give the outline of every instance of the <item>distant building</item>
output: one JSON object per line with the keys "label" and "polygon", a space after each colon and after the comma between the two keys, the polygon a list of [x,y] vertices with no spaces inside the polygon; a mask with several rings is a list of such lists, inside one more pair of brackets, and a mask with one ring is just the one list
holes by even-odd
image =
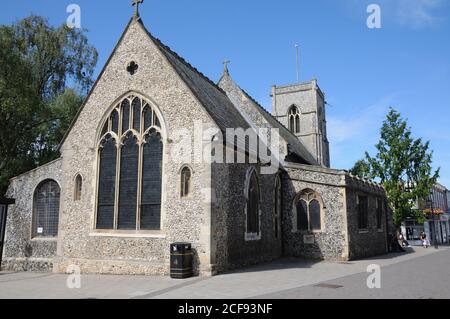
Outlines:
{"label": "distant building", "polygon": [[429,200],[433,200],[433,208],[437,210],[439,210],[445,213],[447,213],[449,208],[447,195],[449,191],[446,187],[438,183],[433,187]]}
{"label": "distant building", "polygon": [[427,200],[418,202],[416,208],[427,214],[427,221],[424,223],[420,223],[414,219],[406,220],[402,229],[402,230],[410,244],[417,245],[421,245],[420,238],[420,233],[425,232],[431,243],[434,243],[435,232],[436,233],[436,237],[439,244],[448,244],[450,241],[449,216],[449,209],[450,191],[444,186],[438,183],[432,188],[430,195]]}
{"label": "distant building", "polygon": [[447,208],[447,213],[450,214],[450,190],[447,190],[446,194],[447,202],[447,206],[448,210]]}

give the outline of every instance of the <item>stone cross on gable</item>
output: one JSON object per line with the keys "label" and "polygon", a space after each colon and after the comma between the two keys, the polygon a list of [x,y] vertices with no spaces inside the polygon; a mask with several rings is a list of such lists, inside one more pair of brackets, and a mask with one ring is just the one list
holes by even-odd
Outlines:
{"label": "stone cross on gable", "polygon": [[139,4],[141,4],[145,1],[143,0],[132,0],[132,6],[136,7],[135,8],[134,16],[137,17],[139,16]]}
{"label": "stone cross on gable", "polygon": [[228,64],[232,61],[226,60],[224,62],[223,60],[224,68],[224,74],[229,74],[228,68]]}

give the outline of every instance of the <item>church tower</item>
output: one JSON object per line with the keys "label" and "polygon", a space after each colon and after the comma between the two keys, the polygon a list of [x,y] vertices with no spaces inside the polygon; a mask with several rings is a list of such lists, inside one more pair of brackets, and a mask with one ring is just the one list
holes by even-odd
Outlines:
{"label": "church tower", "polygon": [[317,79],[307,82],[284,86],[273,86],[271,95],[272,99],[272,115],[295,135],[315,158],[319,164],[326,167],[330,167],[330,163],[329,144],[327,136],[325,100],[324,94],[317,85]]}

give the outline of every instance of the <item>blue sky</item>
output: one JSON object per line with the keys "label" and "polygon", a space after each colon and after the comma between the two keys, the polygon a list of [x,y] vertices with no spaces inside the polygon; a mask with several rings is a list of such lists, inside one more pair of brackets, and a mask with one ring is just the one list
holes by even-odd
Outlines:
{"label": "blue sky", "polygon": [[[373,154],[380,127],[389,107],[393,106],[407,118],[415,136],[431,141],[435,167],[441,167],[441,182],[450,188],[450,124],[450,1],[444,0],[318,0],[314,1],[286,0],[273,1],[257,0],[216,0],[174,1],[146,0],[141,9],[141,16],[149,30],[214,81],[220,79],[223,59],[231,59],[230,71],[234,79],[246,90],[270,110],[271,104],[269,94],[271,85],[289,84],[296,80],[294,43],[301,45],[301,80],[317,78],[320,86],[326,94],[328,103],[328,125],[333,167],[349,169],[367,150]],[[29,0],[25,1],[3,1],[0,13],[0,24],[9,24],[32,13],[46,16],[53,25],[64,23],[67,18],[66,7],[73,2],[81,6],[82,28],[87,28],[89,40],[99,51],[98,75],[132,14],[131,0],[111,1],[102,0],[94,1]],[[382,29],[367,29],[367,6],[373,2],[381,6]]]}

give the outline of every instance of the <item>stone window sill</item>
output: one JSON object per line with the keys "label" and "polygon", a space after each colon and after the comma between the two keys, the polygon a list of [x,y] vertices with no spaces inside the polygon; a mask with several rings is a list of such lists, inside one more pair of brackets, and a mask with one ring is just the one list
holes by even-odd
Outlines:
{"label": "stone window sill", "polygon": [[250,241],[257,241],[261,240],[262,237],[261,234],[251,233],[246,233],[245,236],[245,241],[249,242]]}
{"label": "stone window sill", "polygon": [[149,238],[160,239],[164,239],[166,238],[166,234],[159,232],[112,232],[114,231],[102,232],[96,231],[89,234],[90,237],[100,237],[121,238]]}
{"label": "stone window sill", "polygon": [[306,231],[294,230],[293,232],[297,234],[304,235],[318,235],[324,233],[324,231],[322,230],[310,231]]}
{"label": "stone window sill", "polygon": [[368,234],[369,232],[369,230],[367,229],[362,229],[364,230],[359,230],[359,234]]}
{"label": "stone window sill", "polygon": [[57,242],[58,240],[58,238],[54,237],[35,237],[37,238],[32,238],[31,241],[34,242]]}

